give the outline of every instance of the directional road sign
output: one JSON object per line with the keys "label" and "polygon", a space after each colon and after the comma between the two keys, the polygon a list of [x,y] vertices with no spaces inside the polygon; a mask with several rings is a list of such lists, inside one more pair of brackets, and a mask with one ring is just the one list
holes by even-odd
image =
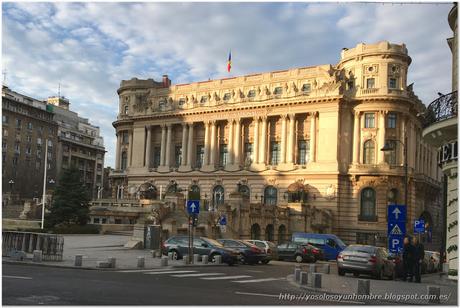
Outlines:
{"label": "directional road sign", "polygon": [[389,206],[388,207],[388,221],[395,222],[404,222],[406,221],[406,217],[407,209],[405,205],[391,205]]}
{"label": "directional road sign", "polygon": [[198,200],[188,200],[187,203],[187,209],[189,214],[198,214],[199,212],[200,205],[200,201]]}
{"label": "directional road sign", "polygon": [[227,224],[227,220],[225,215],[222,215],[219,220],[219,224],[221,225],[225,225]]}
{"label": "directional road sign", "polygon": [[424,233],[425,231],[425,221],[423,219],[419,219],[414,221],[414,233]]}
{"label": "directional road sign", "polygon": [[388,236],[405,236],[406,232],[406,227],[404,222],[388,222]]}

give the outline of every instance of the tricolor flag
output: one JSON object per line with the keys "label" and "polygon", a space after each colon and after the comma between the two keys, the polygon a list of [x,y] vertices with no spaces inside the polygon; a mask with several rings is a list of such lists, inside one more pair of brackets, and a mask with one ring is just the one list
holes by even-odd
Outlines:
{"label": "tricolor flag", "polygon": [[228,59],[227,68],[228,72],[230,72],[231,68],[231,52],[230,50]]}

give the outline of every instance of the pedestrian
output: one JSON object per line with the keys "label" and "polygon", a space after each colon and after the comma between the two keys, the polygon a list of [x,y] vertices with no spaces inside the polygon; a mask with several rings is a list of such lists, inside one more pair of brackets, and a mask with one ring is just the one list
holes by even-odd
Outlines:
{"label": "pedestrian", "polygon": [[402,258],[403,256],[403,279],[401,280],[406,281],[409,277],[409,282],[412,282],[413,278],[414,258],[414,247],[411,242],[409,237],[405,237],[404,240],[403,253]]}
{"label": "pedestrian", "polygon": [[420,243],[417,237],[414,237],[414,265],[413,270],[415,277],[415,282],[420,283],[421,281],[421,269],[425,254],[424,248],[424,244]]}

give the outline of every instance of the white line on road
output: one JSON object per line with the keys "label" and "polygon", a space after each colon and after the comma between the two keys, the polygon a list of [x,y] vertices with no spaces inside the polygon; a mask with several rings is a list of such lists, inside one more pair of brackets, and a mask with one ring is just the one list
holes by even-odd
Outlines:
{"label": "white line on road", "polygon": [[194,274],[187,274],[173,275],[170,276],[174,277],[192,277],[209,276],[213,276],[224,275],[224,273],[198,273]]}
{"label": "white line on road", "polygon": [[262,282],[271,281],[284,280],[287,278],[283,277],[281,278],[269,278],[257,279],[247,280],[237,281],[233,281],[231,282],[240,283],[253,283]]}
{"label": "white line on road", "polygon": [[257,296],[274,297],[279,298],[279,295],[268,294],[256,293],[240,292],[236,291],[238,292],[235,292],[235,294],[244,295],[252,295]]}
{"label": "white line on road", "polygon": [[192,273],[197,271],[162,271],[160,272],[147,272],[143,274],[147,274],[152,275],[169,274],[173,274],[188,273]]}
{"label": "white line on road", "polygon": [[1,277],[5,278],[18,279],[24,279],[28,280],[33,279],[32,277],[18,276],[12,276],[4,275]]}
{"label": "white line on road", "polygon": [[171,271],[171,268],[167,268],[163,269],[148,269],[130,270],[122,270],[116,272],[124,273],[128,273],[145,272],[156,272]]}
{"label": "white line on road", "polygon": [[238,276],[232,276],[214,277],[209,277],[201,278],[199,279],[206,280],[228,280],[233,279],[248,278],[253,276],[244,275],[240,275]]}

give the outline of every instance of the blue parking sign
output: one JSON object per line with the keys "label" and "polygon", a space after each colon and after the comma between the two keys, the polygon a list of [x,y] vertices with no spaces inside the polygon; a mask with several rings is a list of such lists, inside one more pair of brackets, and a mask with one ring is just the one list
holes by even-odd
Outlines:
{"label": "blue parking sign", "polygon": [[401,252],[403,248],[403,244],[404,236],[398,235],[390,235],[388,238],[389,250],[390,252],[395,253],[399,253]]}
{"label": "blue parking sign", "polygon": [[419,219],[414,221],[414,232],[415,234],[420,233],[424,233],[425,231],[425,221],[423,219]]}
{"label": "blue parking sign", "polygon": [[198,214],[199,212],[200,205],[200,201],[198,200],[188,200],[187,203],[187,210],[189,214]]}

